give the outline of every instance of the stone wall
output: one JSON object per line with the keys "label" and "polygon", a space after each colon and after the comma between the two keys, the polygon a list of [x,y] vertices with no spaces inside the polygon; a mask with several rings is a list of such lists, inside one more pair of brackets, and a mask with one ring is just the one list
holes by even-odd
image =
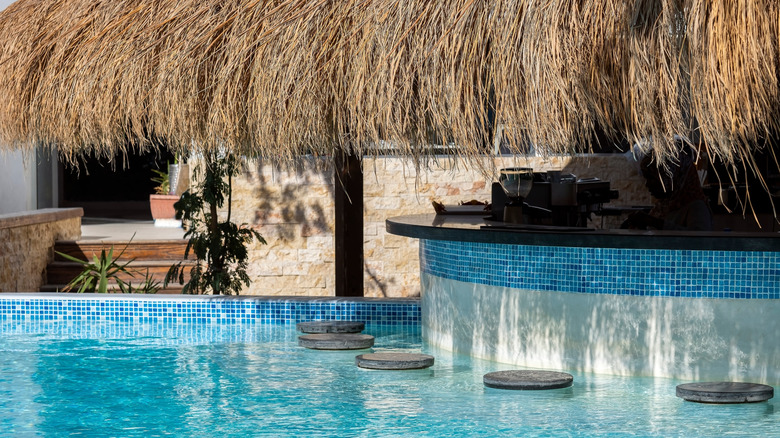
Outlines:
{"label": "stone wall", "polygon": [[[250,224],[264,236],[269,244],[252,246],[249,273],[253,284],[242,294],[263,295],[304,295],[327,296],[334,294],[334,183],[333,172],[326,162],[312,159],[300,162],[296,170],[281,170],[259,163],[248,164],[244,176],[234,182],[233,220],[237,222]],[[390,217],[408,214],[432,213],[431,201],[435,199],[448,205],[470,200],[490,201],[491,178],[486,178],[478,171],[459,163],[443,158],[418,174],[407,161],[396,158],[368,158],[363,161],[364,181],[364,227],[365,295],[371,297],[399,297],[420,296],[418,242],[414,239],[387,234],[385,230],[385,220]],[[595,176],[610,181],[613,189],[619,190],[620,198],[613,203],[623,205],[650,205],[651,200],[634,165],[622,155],[605,154],[587,156],[496,158],[495,168],[515,166],[533,167],[536,171],[557,170],[583,177]],[[604,227],[614,227],[619,218],[612,218]],[[600,228],[602,219],[596,219],[592,225]]]}
{"label": "stone wall", "polygon": [[241,294],[262,295],[316,296],[331,296],[335,294],[334,253],[334,226],[333,171],[319,160],[300,161],[298,169],[282,170],[258,163],[248,164],[243,176],[234,181],[233,204],[233,221],[249,224],[259,231],[267,241],[267,245],[256,244],[252,247],[248,272],[253,284]]}
{"label": "stone wall", "polygon": [[56,240],[75,240],[81,237],[81,219],[83,212],[81,208],[47,209],[0,215],[0,292],[38,292],[45,279],[45,271],[47,264],[53,259],[53,245]]}

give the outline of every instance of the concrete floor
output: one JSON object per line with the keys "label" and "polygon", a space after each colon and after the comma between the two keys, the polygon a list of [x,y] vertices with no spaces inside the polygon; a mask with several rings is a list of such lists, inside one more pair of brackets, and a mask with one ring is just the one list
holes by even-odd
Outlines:
{"label": "concrete floor", "polygon": [[132,238],[134,241],[149,240],[163,240],[182,239],[185,231],[181,228],[155,226],[153,221],[145,221],[121,219],[91,218],[85,217],[82,220],[81,232],[82,236],[80,240],[105,241],[126,241]]}

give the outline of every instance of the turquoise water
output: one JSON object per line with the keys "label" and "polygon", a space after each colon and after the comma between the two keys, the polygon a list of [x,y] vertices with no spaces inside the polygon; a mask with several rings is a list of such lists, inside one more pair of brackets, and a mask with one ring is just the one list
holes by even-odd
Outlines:
{"label": "turquoise water", "polygon": [[423,345],[418,332],[401,332],[369,326],[366,332],[377,336],[375,351],[396,350],[433,354],[437,361],[431,369],[399,372],[362,370],[354,366],[354,356],[361,351],[343,352],[314,351],[297,347],[295,326],[271,325],[148,325],[113,323],[22,323],[6,321],[0,324],[0,436],[121,436],[225,437],[264,436],[370,437],[531,436],[780,436],[780,418],[775,411],[775,399],[763,403],[740,405],[702,405],[683,401],[673,395],[678,381],[666,379],[632,378],[573,373],[576,380],[572,388],[548,391],[506,391],[484,388],[482,374],[513,367],[452,354]]}

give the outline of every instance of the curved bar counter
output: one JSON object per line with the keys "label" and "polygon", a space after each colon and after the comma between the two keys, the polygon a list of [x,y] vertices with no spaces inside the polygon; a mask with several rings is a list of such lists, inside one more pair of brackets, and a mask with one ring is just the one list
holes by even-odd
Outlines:
{"label": "curved bar counter", "polygon": [[510,225],[473,216],[441,216],[431,215],[402,216],[386,220],[388,233],[420,239],[422,330],[426,341],[441,347],[487,359],[531,367],[550,368],[627,375],[646,375],[693,379],[746,380],[780,383],[780,235],[773,233],[701,233],[613,230]]}

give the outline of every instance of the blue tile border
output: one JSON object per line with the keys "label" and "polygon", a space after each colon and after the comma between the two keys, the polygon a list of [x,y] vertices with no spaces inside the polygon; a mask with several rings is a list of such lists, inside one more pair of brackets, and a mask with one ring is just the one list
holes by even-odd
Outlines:
{"label": "blue tile border", "polygon": [[303,321],[332,319],[362,321],[368,324],[381,325],[414,326],[420,324],[420,305],[417,299],[379,300],[368,299],[241,297],[201,297],[197,296],[157,297],[124,295],[40,294],[0,294],[0,320],[39,321],[84,321],[154,322],[223,324],[230,323],[293,324]]}
{"label": "blue tile border", "polygon": [[530,290],[639,296],[746,299],[780,299],[780,252],[641,249],[540,246],[433,240],[420,239],[420,256],[421,270],[425,273],[448,279],[471,283]]}

